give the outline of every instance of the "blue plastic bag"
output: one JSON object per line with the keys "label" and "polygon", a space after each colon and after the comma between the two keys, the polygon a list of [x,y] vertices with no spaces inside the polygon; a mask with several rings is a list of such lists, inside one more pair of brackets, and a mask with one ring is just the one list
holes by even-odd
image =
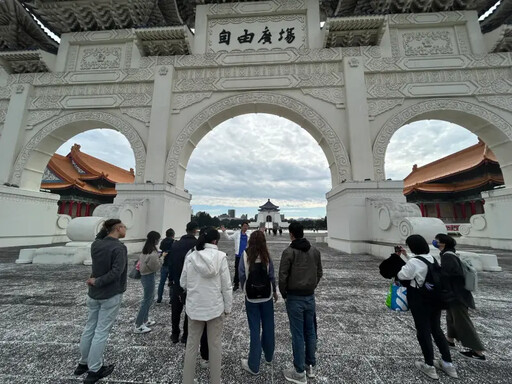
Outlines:
{"label": "blue plastic bag", "polygon": [[391,309],[397,311],[407,311],[409,310],[407,298],[407,288],[402,286],[399,282],[394,282],[391,283],[389,291],[387,297],[386,302],[386,306]]}

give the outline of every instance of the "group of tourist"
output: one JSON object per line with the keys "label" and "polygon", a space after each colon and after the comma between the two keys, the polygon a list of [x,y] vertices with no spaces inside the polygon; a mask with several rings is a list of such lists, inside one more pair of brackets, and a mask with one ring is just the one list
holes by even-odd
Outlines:
{"label": "group of tourist", "polygon": [[[283,252],[278,272],[279,278],[276,285],[274,265],[267,247],[264,230],[248,232],[248,223],[244,222],[241,230],[230,236],[222,226],[223,235],[235,242],[235,278],[232,286],[226,253],[217,248],[220,232],[212,227],[201,229],[197,239],[198,225],[191,221],[186,228],[186,235],[174,242],[175,231],[169,228],[159,250],[160,234],[154,231],[149,232],[136,266],[140,274],[143,296],[135,322],[134,333],[139,334],[149,333],[155,322],[148,317],[154,298],[156,272],[160,270],[157,303],[162,303],[165,284],[169,279],[172,320],[171,340],[174,344],[180,341],[186,344],[183,378],[183,384],[194,384],[198,349],[201,357],[200,367],[209,367],[210,383],[221,383],[222,331],[225,317],[231,314],[233,294],[240,287],[244,294],[250,339],[248,357],[240,361],[242,368],[252,375],[259,375],[262,350],[267,365],[273,365],[275,343],[274,302],[278,300],[277,285],[286,305],[292,339],[293,367],[283,370],[285,380],[295,383],[307,383],[307,378],[315,378],[317,328],[314,292],[323,274],[320,253],[305,237],[302,225],[297,222],[290,223],[289,230],[291,243]],[[118,313],[127,284],[127,248],[119,241],[126,235],[126,227],[119,219],[109,219],[91,246],[92,273],[87,282],[89,293],[87,300],[89,315],[80,342],[81,359],[74,373],[80,375],[87,373],[84,383],[94,383],[112,373],[114,365],[103,365],[103,353],[109,333]],[[182,331],[180,333],[180,319],[184,306],[186,313]]]}
{"label": "group of tourist", "polygon": [[[430,254],[430,248],[424,237],[416,234],[409,236],[406,240],[406,244],[415,257],[409,257],[405,249],[400,246],[395,247],[395,253],[381,264],[380,269],[383,276],[389,278],[393,277],[407,288],[407,302],[413,318],[420,347],[425,361],[416,361],[414,366],[431,379],[439,379],[437,369],[443,372],[450,377],[459,378],[456,369],[452,362],[450,348],[456,349],[456,339],[468,350],[458,352],[461,356],[476,361],[485,361],[484,347],[475,328],[469,316],[468,309],[475,308],[474,300],[471,292],[465,287],[465,276],[462,262],[455,249],[456,242],[451,236],[441,233],[436,235],[432,243],[435,248],[439,249],[441,264]],[[441,327],[441,316],[443,308],[446,312],[447,337]],[[440,352],[442,359],[434,359],[432,337]]]}

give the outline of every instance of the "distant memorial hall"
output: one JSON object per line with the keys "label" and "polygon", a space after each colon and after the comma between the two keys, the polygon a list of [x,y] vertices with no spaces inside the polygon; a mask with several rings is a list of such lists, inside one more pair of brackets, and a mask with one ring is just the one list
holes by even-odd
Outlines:
{"label": "distant memorial hall", "polygon": [[[276,0],[241,2],[230,1],[178,0],[174,1],[124,0],[109,1],[7,0],[0,2],[0,246],[47,244],[65,240],[88,241],[103,218],[120,217],[128,226],[127,244],[140,242],[149,230],[183,229],[191,214],[190,195],[183,185],[189,157],[203,137],[219,124],[235,116],[251,113],[267,113],[285,117],[309,132],[323,150],[331,171],[332,189],[327,192],[328,246],[351,253],[382,253],[414,232],[430,236],[446,229],[439,217],[423,217],[419,207],[405,201],[402,182],[387,180],[384,170],[384,159],[390,139],[403,125],[423,119],[437,119],[459,124],[478,136],[492,152],[501,170],[505,187],[482,192],[480,198],[485,201],[485,213],[475,212],[460,228],[464,243],[511,249],[512,181],[512,2],[504,0],[484,21],[477,20],[497,1],[483,0]],[[60,196],[39,190],[49,161],[60,145],[80,132],[105,127],[121,132],[130,142],[136,161],[133,183],[117,183],[114,203],[97,205],[91,217],[72,218],[58,204]],[[61,39],[57,44],[35,21],[34,17]]]}

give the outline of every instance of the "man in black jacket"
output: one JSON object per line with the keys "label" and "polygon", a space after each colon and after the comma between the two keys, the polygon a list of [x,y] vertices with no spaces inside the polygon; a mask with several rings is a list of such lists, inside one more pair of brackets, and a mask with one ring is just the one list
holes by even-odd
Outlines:
{"label": "man in black jacket", "polygon": [[89,288],[87,303],[89,310],[87,322],[80,341],[81,359],[74,373],[79,376],[88,371],[85,383],[95,383],[102,378],[111,374],[115,365],[103,366],[103,354],[110,331],[115,321],[120,308],[123,294],[126,290],[127,280],[127,247],[118,240],[126,236],[126,226],[118,219],[105,220],[104,226],[107,236],[103,238],[97,238],[91,246],[92,270],[91,276],[86,282]]}
{"label": "man in black jacket", "polygon": [[304,238],[303,227],[299,222],[292,222],[289,227],[289,234],[292,241],[289,247],[283,251],[279,270],[279,289],[283,298],[286,302],[286,307],[289,319],[292,338],[293,360],[294,368],[283,370],[285,380],[296,383],[307,383],[307,377],[314,378],[314,367],[316,363],[316,347],[315,314],[316,313],[314,292],[323,274],[320,252]]}
{"label": "man in black jacket", "polygon": [[[184,290],[180,287],[180,279],[183,268],[185,257],[190,250],[195,247],[197,240],[195,236],[199,227],[197,223],[193,222],[189,222],[186,227],[186,234],[181,237],[179,241],[174,242],[171,249],[169,263],[170,277],[172,284],[171,311],[172,313],[172,324],[171,341],[176,344],[179,340],[180,330],[180,320],[184,305],[185,305],[186,297]],[[185,313],[185,318],[183,326],[183,333],[181,339],[181,343],[186,343],[188,332],[188,326],[187,317]]]}
{"label": "man in black jacket", "polygon": [[166,232],[166,238],[160,242],[160,249],[164,255],[164,260],[161,269],[160,280],[159,284],[158,291],[157,303],[161,303],[165,286],[167,279],[169,279],[169,304],[171,304],[172,295],[170,271],[171,251],[174,240],[175,232],[172,228],[168,228]]}

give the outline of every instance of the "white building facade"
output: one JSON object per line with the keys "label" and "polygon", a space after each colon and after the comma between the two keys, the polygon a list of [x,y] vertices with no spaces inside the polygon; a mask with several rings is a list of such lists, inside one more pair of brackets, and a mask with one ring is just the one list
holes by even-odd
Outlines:
{"label": "white building facade", "polygon": [[[329,163],[333,188],[327,194],[328,245],[352,253],[377,252],[375,247],[401,242],[408,234],[440,226],[423,221],[418,209],[405,203],[401,182],[385,180],[384,156],[393,133],[405,124],[422,119],[440,119],[462,125],[482,139],[494,151],[503,171],[506,188],[486,193],[486,214],[474,219],[464,230],[467,238],[479,244],[511,249],[512,235],[507,224],[512,216],[512,72],[510,14],[500,6],[488,19],[480,24],[477,17],[489,7],[486,2],[365,1],[274,0],[247,2],[221,2],[193,7],[202,1],[155,2],[150,0],[98,2],[44,0],[21,2],[61,38],[59,45],[50,40],[23,9],[9,13],[11,26],[0,31],[0,246],[52,243],[64,239],[68,220],[57,214],[57,196],[39,191],[42,176],[49,159],[62,143],[79,133],[96,128],[111,128],[125,135],[134,151],[136,162],[136,183],[117,186],[118,194],[113,205],[99,206],[94,215],[120,218],[127,224],[129,237],[136,242],[150,230],[165,231],[167,227],[184,228],[190,217],[190,195],[183,186],[188,161],[195,147],[208,132],[227,119],[246,113],[268,113],[282,116],[300,125],[318,141]],[[2,12],[21,5],[15,0],[6,0],[0,6]],[[12,30],[25,31],[13,35]]]}

